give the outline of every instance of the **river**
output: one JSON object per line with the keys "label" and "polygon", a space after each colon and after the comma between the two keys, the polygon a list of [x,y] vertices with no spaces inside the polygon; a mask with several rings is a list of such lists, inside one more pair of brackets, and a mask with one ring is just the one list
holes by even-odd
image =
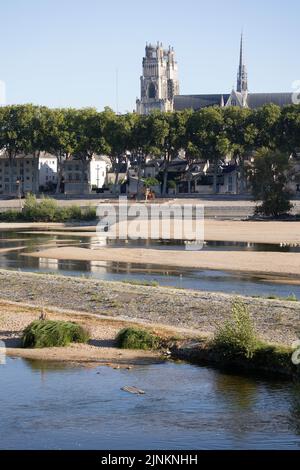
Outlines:
{"label": "river", "polygon": [[[5,365],[0,365],[1,386],[0,390],[1,412],[0,449],[185,449],[300,449],[300,387],[292,384],[227,374],[213,369],[180,363],[167,362],[139,367],[129,370],[114,370],[108,367],[89,367],[69,366],[62,364],[34,362],[21,359],[8,358]],[[121,390],[126,384],[144,389],[146,395],[133,395]]]}

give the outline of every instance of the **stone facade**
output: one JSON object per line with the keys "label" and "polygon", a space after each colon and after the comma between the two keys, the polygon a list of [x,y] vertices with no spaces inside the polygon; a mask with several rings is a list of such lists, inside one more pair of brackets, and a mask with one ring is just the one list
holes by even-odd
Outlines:
{"label": "stone facade", "polygon": [[154,110],[158,110],[166,112],[174,110],[174,96],[179,94],[178,69],[175,57],[174,49],[170,47],[167,51],[160,42],[155,46],[146,44],[145,56],[143,59],[143,74],[141,77],[141,99],[138,99],[136,103],[138,114],[148,114]]}

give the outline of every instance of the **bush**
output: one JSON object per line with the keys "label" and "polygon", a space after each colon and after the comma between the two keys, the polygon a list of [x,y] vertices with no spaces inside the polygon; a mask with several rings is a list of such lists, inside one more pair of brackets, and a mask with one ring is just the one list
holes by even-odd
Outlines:
{"label": "bush", "polygon": [[289,167],[289,154],[263,148],[256,152],[253,168],[251,169],[249,174],[252,185],[252,193],[255,201],[261,201],[261,204],[256,207],[255,213],[270,217],[277,217],[285,215],[289,213],[293,206],[290,201],[291,195],[287,188],[288,179],[287,174]]}
{"label": "bush", "polygon": [[96,207],[88,207],[82,211],[82,219],[85,220],[95,220],[97,217],[97,211]]}
{"label": "bush", "polygon": [[57,202],[53,199],[45,198],[39,203],[34,195],[28,195],[26,197],[24,206],[22,214],[23,219],[27,221],[31,221],[35,222],[36,221],[49,222],[56,221],[58,209]]}
{"label": "bush", "polygon": [[37,200],[35,195],[30,194],[26,196],[24,207],[22,212],[14,210],[10,210],[0,214],[0,221],[4,221],[11,222],[16,221],[39,222],[64,222],[70,220],[92,220],[96,219],[96,207],[90,207],[83,209],[79,206],[63,207],[59,207],[55,199],[53,199],[46,197],[39,202]]}
{"label": "bush", "polygon": [[158,185],[159,185],[159,181],[156,178],[152,177],[148,177],[143,180],[143,182],[146,188],[149,188],[154,187]]}
{"label": "bush", "polygon": [[221,352],[225,356],[233,357],[240,356],[245,357],[249,359],[252,358],[258,346],[258,341],[251,318],[245,305],[239,300],[235,300],[232,309],[232,318],[219,328],[215,335],[213,343],[213,347]]}
{"label": "bush", "polygon": [[19,211],[12,209],[4,212],[0,213],[0,221],[10,222],[14,222],[20,220],[22,214]]}
{"label": "bush", "polygon": [[46,320],[37,320],[28,325],[23,332],[22,341],[23,347],[28,348],[40,348],[60,346],[66,346],[73,342],[78,343],[87,343],[89,339],[89,334],[83,327],[73,322],[56,321]]}
{"label": "bush", "polygon": [[160,346],[160,341],[159,337],[145,330],[136,328],[126,328],[119,332],[117,336],[117,343],[119,348],[126,349],[138,349],[147,350],[156,349]]}

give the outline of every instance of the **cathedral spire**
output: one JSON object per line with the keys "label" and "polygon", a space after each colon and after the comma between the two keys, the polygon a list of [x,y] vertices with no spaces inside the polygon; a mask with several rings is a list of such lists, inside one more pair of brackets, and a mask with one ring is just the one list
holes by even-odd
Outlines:
{"label": "cathedral spire", "polygon": [[238,72],[237,83],[237,92],[243,93],[247,93],[248,91],[248,82],[247,71],[246,66],[244,62],[244,56],[243,37],[243,33],[241,34],[240,51],[240,59]]}

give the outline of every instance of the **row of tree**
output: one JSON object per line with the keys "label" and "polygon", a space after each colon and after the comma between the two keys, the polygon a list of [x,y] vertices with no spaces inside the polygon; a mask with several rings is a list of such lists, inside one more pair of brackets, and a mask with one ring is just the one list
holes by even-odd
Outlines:
{"label": "row of tree", "polygon": [[244,165],[245,157],[251,152],[264,148],[279,150],[288,156],[300,146],[300,106],[293,105],[282,108],[271,104],[256,110],[242,109],[237,107],[221,108],[216,107],[203,109],[198,111],[187,110],[182,112],[165,113],[155,112],[147,116],[131,113],[117,116],[109,107],[100,113],[94,108],[80,109],[53,109],[29,104],[0,107],[0,152],[5,150],[10,162],[10,169],[14,159],[19,153],[35,155],[37,161],[41,151],[49,152],[57,157],[59,174],[58,183],[59,188],[63,160],[72,156],[86,162],[92,158],[93,154],[105,154],[110,156],[113,169],[118,184],[120,157],[128,150],[134,156],[138,169],[142,169],[147,156],[160,157],[163,161],[162,193],[166,195],[168,170],[171,161],[177,157],[180,150],[184,149],[188,163],[193,163],[201,159],[209,160],[214,170],[214,186],[216,191],[217,181],[218,162],[230,154],[240,168],[240,185],[242,190],[245,183],[245,170]]}

